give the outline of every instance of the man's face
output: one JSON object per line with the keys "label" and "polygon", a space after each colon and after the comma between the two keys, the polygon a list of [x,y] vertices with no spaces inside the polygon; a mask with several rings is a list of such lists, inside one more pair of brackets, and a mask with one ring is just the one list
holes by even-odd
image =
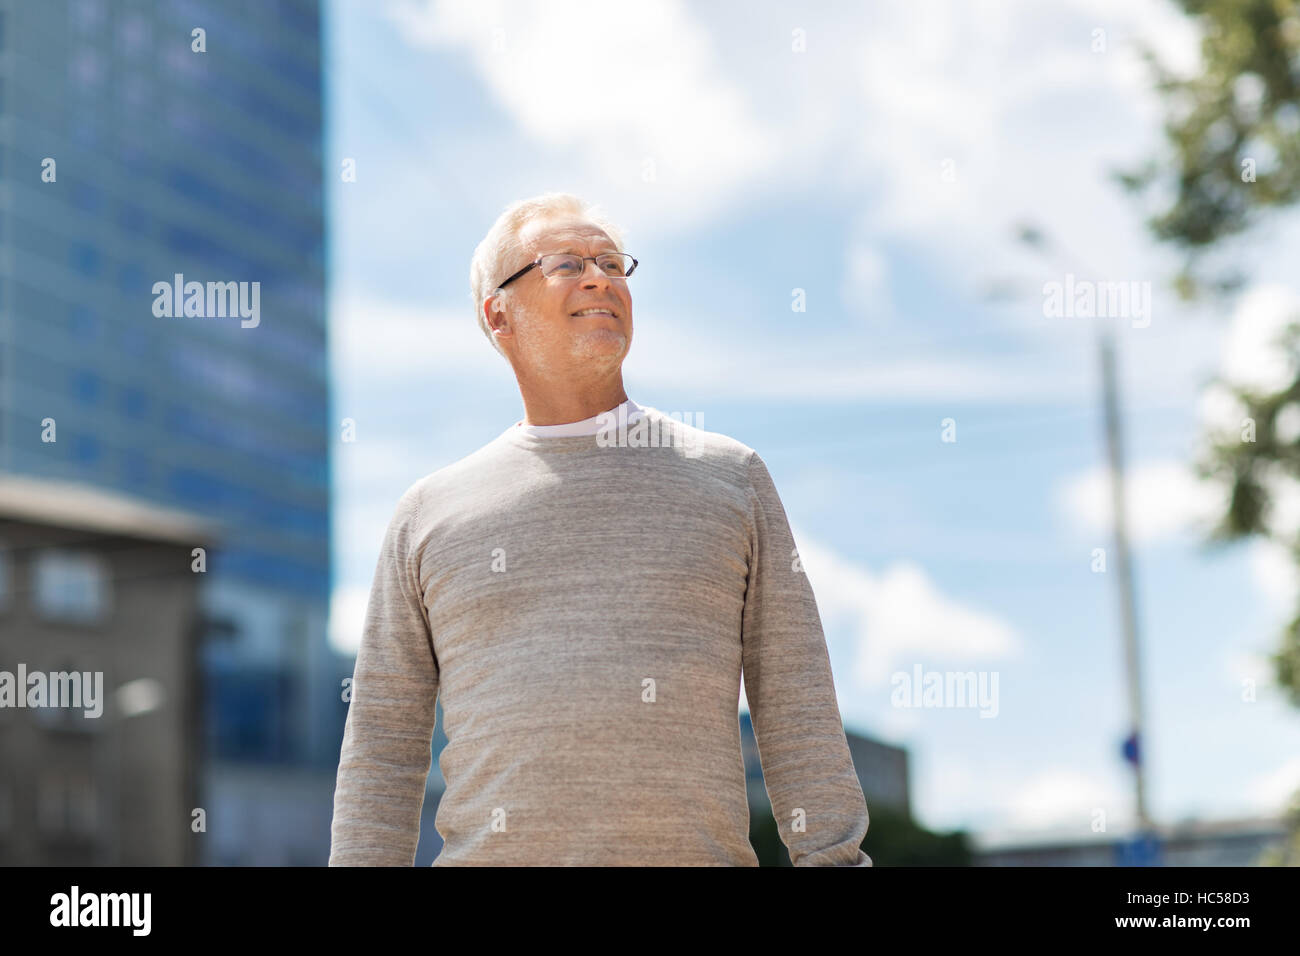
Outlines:
{"label": "man's face", "polygon": [[[502,347],[526,368],[551,373],[579,365],[599,372],[618,367],[629,350],[633,332],[632,305],[627,280],[609,276],[592,261],[585,261],[581,277],[543,277],[540,267],[531,270],[507,287],[508,323],[513,345],[503,340]],[[521,229],[520,239],[526,253],[522,261],[512,264],[511,272],[544,255],[567,252],[592,257],[618,250],[604,231],[585,220],[564,218],[535,221]],[[595,308],[606,311],[579,315],[573,313]]]}

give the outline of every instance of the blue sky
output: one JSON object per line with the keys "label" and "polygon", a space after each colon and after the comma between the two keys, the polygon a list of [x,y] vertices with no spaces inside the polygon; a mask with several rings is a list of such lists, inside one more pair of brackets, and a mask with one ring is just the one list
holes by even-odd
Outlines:
{"label": "blue sky", "polygon": [[[1112,319],[1119,357],[1148,724],[1150,806],[1159,821],[1276,813],[1300,781],[1300,713],[1284,705],[1265,659],[1296,595],[1296,577],[1278,547],[1247,543],[1210,553],[1198,533],[1221,493],[1196,482],[1188,470],[1205,428],[1235,421],[1212,376],[1257,382],[1286,376],[1266,337],[1299,308],[1300,214],[1268,224],[1229,252],[1250,268],[1253,284],[1230,315],[1179,304],[1166,289],[1176,261],[1144,235],[1141,208],[1106,179],[1158,147],[1159,110],[1135,50],[1145,40],[1178,69],[1196,64],[1197,36],[1170,5],[1115,2],[886,3],[791,10],[789,4],[375,3],[327,3],[333,417],[356,421],[356,441],[336,444],[334,644],[354,650],[383,531],[398,497],[416,479],[477,449],[523,415],[515,378],[476,326],[468,288],[469,256],[507,203],[550,190],[571,191],[614,216],[641,265],[632,280],[635,332],[624,372],[629,397],[665,411],[687,411],[758,450],[774,475],[819,602],[846,726],[910,749],[914,811],[931,828],[1088,835],[1096,808],[1118,829],[1132,819],[1129,775],[1119,756],[1125,702],[1095,343],[1096,319],[1045,317],[1043,283],[1076,277],[1152,283],[1151,321]],[[923,669],[997,673],[999,714],[892,706],[890,675]],[[1036,221],[1055,243],[1048,257],[1015,244],[1012,226]],[[1282,487],[1283,520],[1300,527],[1300,492]],[[1108,548],[1110,573],[1090,570],[1095,547]],[[1011,298],[988,299],[993,282],[1014,287]],[[956,421],[956,442],[941,441],[942,420]],[[1242,701],[1242,680],[1256,681],[1258,700]],[[355,160],[356,182],[341,181],[343,159]]]}

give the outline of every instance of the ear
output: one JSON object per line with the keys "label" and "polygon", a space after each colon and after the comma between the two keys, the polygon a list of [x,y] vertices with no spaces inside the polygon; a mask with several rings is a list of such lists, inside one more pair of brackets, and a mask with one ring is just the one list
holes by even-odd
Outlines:
{"label": "ear", "polygon": [[502,300],[502,289],[497,289],[486,298],[484,303],[485,315],[489,328],[493,328],[492,315],[496,313],[505,313],[505,306]]}

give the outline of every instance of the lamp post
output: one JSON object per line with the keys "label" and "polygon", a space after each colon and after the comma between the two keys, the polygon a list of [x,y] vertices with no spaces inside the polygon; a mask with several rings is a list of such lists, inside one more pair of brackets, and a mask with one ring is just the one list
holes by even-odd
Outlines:
{"label": "lamp post", "polygon": [[[1141,857],[1150,858],[1155,852],[1152,842],[1154,831],[1146,800],[1145,764],[1146,749],[1143,737],[1144,718],[1134,580],[1127,534],[1127,516],[1125,496],[1121,420],[1116,369],[1116,351],[1113,333],[1104,322],[1098,321],[1095,326],[1101,378],[1107,456],[1109,465],[1115,559],[1115,578],[1119,592],[1129,732],[1123,743],[1123,757],[1132,765],[1135,794],[1135,811]],[[1036,226],[1025,224],[1017,229],[1017,239],[1045,256],[1055,251],[1043,231]]]}

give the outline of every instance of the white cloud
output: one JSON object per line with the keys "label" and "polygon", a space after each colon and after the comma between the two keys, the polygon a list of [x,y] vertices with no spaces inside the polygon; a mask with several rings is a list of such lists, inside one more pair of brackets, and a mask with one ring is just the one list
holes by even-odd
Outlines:
{"label": "white cloud", "polygon": [[329,616],[329,642],[332,648],[339,653],[352,655],[356,653],[360,645],[369,595],[369,588],[354,586],[336,586],[332,592]]}
{"label": "white cloud", "polygon": [[[1218,381],[1203,389],[1198,404],[1198,417],[1205,436],[1222,441],[1240,438],[1248,409],[1227,388],[1233,385],[1268,393],[1280,391],[1293,383],[1300,372],[1292,356],[1277,340],[1291,322],[1300,322],[1300,294],[1282,285],[1271,283],[1252,286],[1238,300],[1222,342]],[[1261,592],[1281,611],[1291,612],[1300,593],[1300,572],[1291,551],[1274,539],[1252,539],[1249,559],[1254,580]],[[1300,536],[1300,483],[1275,462],[1261,463],[1258,476],[1271,501],[1265,526],[1284,541]],[[1300,408],[1285,405],[1277,420],[1278,437],[1285,440],[1300,428]],[[1219,515],[1224,511],[1228,488],[1212,485]]]}
{"label": "white cloud", "polygon": [[[874,5],[867,28],[846,32],[859,47],[850,59],[870,123],[863,123],[859,149],[873,176],[882,181],[881,225],[933,237],[937,232],[986,256],[988,230],[1022,208],[1089,234],[1084,253],[1104,253],[1106,232],[1115,240],[1113,225],[1097,214],[1096,200],[1104,194],[1117,208],[1119,197],[1096,167],[1096,152],[1079,144],[1115,138],[1127,112],[1136,121],[1135,102],[1155,103],[1152,83],[1137,54],[1136,38],[1152,42],[1171,63],[1183,68],[1197,61],[1198,40],[1186,17],[1170,3],[1083,2],[1049,13],[1033,1],[968,3],[919,0],[904,5]],[[1072,107],[1047,118],[1031,109],[1054,100],[1063,102],[1086,91],[1095,100],[1115,101],[1123,110],[1104,119]],[[1093,29],[1106,30],[1106,53],[1093,53]],[[1060,123],[1058,140],[1042,127],[1045,122]],[[944,160],[952,160],[953,182],[943,179]],[[1023,162],[1032,143],[1033,163]]]}
{"label": "white cloud", "polygon": [[355,293],[333,297],[330,304],[331,322],[331,352],[336,362],[344,366],[349,380],[377,377],[390,381],[403,379],[426,380],[432,371],[459,370],[467,376],[503,376],[514,382],[508,364],[494,350],[475,322],[468,303],[462,309],[422,308]]}
{"label": "white cloud", "polygon": [[[905,238],[924,243],[937,281],[950,288],[980,288],[1026,260],[1006,237],[1009,222],[1030,210],[1113,278],[1149,279],[1158,275],[1132,202],[1109,183],[1100,165],[1099,144],[1131,139],[1124,121],[1101,109],[1094,118],[1052,106],[1052,97],[1092,93],[1128,109],[1138,78],[1120,75],[1140,35],[1182,63],[1196,61],[1195,33],[1173,4],[1074,3],[1063,27],[1033,3],[915,3],[789,14],[773,6],[760,6],[741,24],[707,8],[666,2],[650,8],[492,2],[462,4],[401,0],[388,5],[389,16],[412,45],[464,52],[495,100],[525,136],[551,147],[534,164],[545,181],[561,170],[577,191],[598,197],[642,235],[670,236],[718,222],[759,196],[790,199],[820,190],[856,212],[849,240],[828,239],[846,266],[842,291],[849,306],[886,321],[889,278],[880,250]],[[644,383],[692,387],[739,398],[1037,401],[1078,399],[1090,386],[1089,370],[1079,366],[1072,329],[1033,323],[1038,351],[948,358],[944,330],[925,328],[925,316],[909,316],[904,331],[936,332],[932,347],[898,349],[887,342],[848,338],[831,321],[783,341],[766,331],[745,361],[717,362],[717,354],[733,355],[738,335],[696,335],[717,322],[683,321],[683,333],[639,331],[627,368]],[[1181,333],[1175,348],[1149,329],[1135,340],[1132,361],[1145,367],[1134,388],[1170,400],[1170,380],[1199,359],[1204,344]],[[611,109],[592,91],[588,110],[575,110],[536,92],[581,83],[603,70],[633,108]],[[1090,52],[1091,28],[1106,27],[1111,48],[1104,57]],[[786,34],[796,25],[807,32],[807,53],[791,53]],[[646,156],[658,157],[658,183],[642,182],[641,165]],[[680,149],[682,176],[674,180],[663,160]],[[955,159],[956,183],[941,181],[940,163]],[[985,321],[956,335],[1001,334]],[[1042,284],[1046,264],[1032,261],[1034,288]],[[1059,126],[1042,130],[1044,108]],[[1154,102],[1146,76],[1140,89]],[[826,354],[846,356],[828,367]]]}
{"label": "white cloud", "polygon": [[888,707],[873,715],[871,726],[873,737],[904,747],[907,742],[915,739],[918,732],[922,731],[925,725],[925,712],[922,708],[898,707]]}
{"label": "white cloud", "polygon": [[1251,542],[1250,555],[1250,566],[1253,580],[1261,592],[1279,612],[1292,613],[1300,596],[1300,573],[1295,558],[1285,546],[1271,539],[1257,539]]}
{"label": "white cloud", "polygon": [[[1088,373],[1073,362],[1061,368],[1045,363],[1026,371],[1023,356],[966,357],[934,355],[934,350],[891,353],[882,346],[869,357],[859,357],[850,350],[831,359],[805,335],[796,342],[727,339],[702,321],[639,319],[624,370],[628,386],[647,393],[662,389],[686,390],[700,397],[809,400],[959,401],[1069,400],[1088,394]],[[380,382],[386,390],[432,389],[450,376],[483,382],[484,391],[517,391],[512,370],[484,338],[468,309],[422,308],[359,294],[337,295],[331,305],[331,352],[342,383],[341,400],[368,382]],[[728,362],[718,363],[719,354],[728,354]]]}
{"label": "white cloud", "polygon": [[1240,436],[1243,432],[1247,415],[1247,408],[1224,384],[1215,382],[1208,385],[1203,389],[1198,400],[1198,417],[1202,427],[1208,434],[1220,439],[1232,436]]}
{"label": "white cloud", "polygon": [[1201,59],[1200,51],[1201,39],[1197,24],[1179,7],[1168,0],[1136,4],[1128,0],[1073,0],[1072,5],[1084,16],[1091,17],[1096,26],[1108,30],[1108,47],[1113,50],[1117,47],[1124,65],[1132,69],[1121,76],[1122,81],[1131,83],[1135,93],[1150,90],[1150,75],[1142,61],[1135,41],[1141,40],[1151,46],[1165,67],[1179,75],[1188,76],[1200,69]]}
{"label": "white cloud", "polygon": [[1239,693],[1247,680],[1253,681],[1257,692],[1275,686],[1275,677],[1273,667],[1266,654],[1229,646],[1221,656],[1223,674],[1226,683]]}
{"label": "white cloud", "polygon": [[1300,322],[1300,295],[1281,285],[1269,284],[1253,287],[1243,294],[1234,310],[1225,338],[1220,374],[1229,383],[1266,391],[1279,391],[1295,381],[1297,370],[1292,357],[1276,346],[1276,339],[1289,322]]}
{"label": "white cloud", "polygon": [[[1127,470],[1125,486],[1125,505],[1130,539],[1135,545],[1156,542],[1186,530],[1203,531],[1222,511],[1222,494],[1213,484],[1200,481],[1189,466],[1179,461],[1152,461],[1135,465]],[[1096,466],[1057,485],[1056,502],[1058,509],[1074,527],[1085,533],[1110,538],[1113,526],[1109,466]]]}
{"label": "white cloud", "polygon": [[856,646],[852,680],[863,686],[875,688],[887,683],[890,674],[922,657],[953,659],[1001,659],[1019,654],[1020,640],[1010,625],[995,615],[972,608],[942,594],[922,569],[912,562],[897,562],[878,575],[795,531],[801,561],[813,588],[826,628],[832,618],[846,619]]}
{"label": "white cloud", "polygon": [[1259,477],[1270,498],[1269,509],[1266,524],[1272,534],[1281,536],[1283,540],[1289,540],[1300,534],[1300,483],[1275,460],[1259,466]]}
{"label": "white cloud", "polygon": [[529,139],[576,165],[575,177],[594,180],[601,192],[630,183],[644,186],[652,164],[652,188],[630,190],[629,195],[640,194],[647,214],[666,203],[680,220],[701,221],[731,198],[739,197],[772,166],[782,145],[776,134],[758,122],[741,86],[723,73],[712,37],[696,20],[695,11],[677,0],[662,0],[653,4],[597,4],[560,0],[540,4],[518,0],[478,0],[474,3],[396,0],[388,7],[390,17],[402,27],[409,42],[424,46],[460,48],[467,54],[496,103]]}
{"label": "white cloud", "polygon": [[915,800],[919,815],[932,829],[974,828],[975,843],[981,847],[1025,841],[1035,842],[1056,837],[1071,839],[1090,838],[1105,840],[1108,834],[1091,831],[1094,810],[1103,809],[1108,831],[1122,830],[1131,821],[1130,795],[1114,773],[1091,775],[1066,766],[1027,767],[1000,759],[971,761],[959,754],[929,754],[921,763],[916,777],[919,785]]}
{"label": "white cloud", "polygon": [[1289,807],[1292,799],[1300,789],[1300,755],[1287,759],[1275,769],[1258,775],[1246,782],[1243,791],[1248,806],[1261,815],[1279,815]]}
{"label": "white cloud", "polygon": [[876,321],[892,318],[887,263],[879,247],[868,241],[858,240],[850,243],[846,254],[844,287],[841,296],[848,307],[867,316]]}
{"label": "white cloud", "polygon": [[1030,776],[1009,794],[1008,818],[1015,826],[1029,829],[1059,826],[1072,826],[1089,833],[1093,809],[1106,810],[1108,829],[1113,829],[1128,803],[1128,795],[1122,792],[1110,775],[1102,777],[1093,776],[1068,768],[1045,769]]}
{"label": "white cloud", "polygon": [[626,379],[641,388],[684,390],[701,397],[718,396],[736,399],[849,401],[871,399],[884,401],[940,403],[958,401],[1071,401],[1090,396],[1090,373],[1075,360],[1058,362],[1048,356],[1026,369],[1026,355],[945,355],[935,347],[890,348],[886,342],[871,342],[866,334],[844,329],[836,315],[817,320],[823,327],[815,333],[796,329],[760,337],[729,335],[708,321],[655,319],[638,326],[624,367]]}
{"label": "white cloud", "polygon": [[[1067,358],[1078,368],[1081,354],[1091,350],[1091,322],[1036,319],[1043,283],[1069,273],[1096,280],[1150,282],[1152,289],[1151,328],[1124,330],[1122,369],[1142,369],[1124,384],[1129,407],[1193,400],[1193,381],[1214,358],[1219,331],[1190,328],[1190,307],[1173,302],[1162,280],[1173,272],[1174,255],[1151,242],[1139,204],[1110,181],[1110,169],[1135,164],[1159,146],[1159,98],[1137,52],[1139,40],[1151,43],[1170,64],[1185,70],[1199,61],[1197,31],[1173,3],[1077,2],[1049,11],[1037,2],[920,3],[870,5],[871,22],[844,32],[853,49],[848,57],[866,120],[847,152],[860,179],[871,184],[859,220],[869,224],[861,243],[923,248],[936,283],[949,290],[977,290],[1012,281],[1024,294],[1004,310],[1027,317],[1015,336],[1037,350],[1010,356],[1004,375],[1012,379],[1041,370],[1067,374],[1071,386],[1093,387],[1071,375]],[[1050,246],[1046,259],[1013,240],[1012,225],[1026,219],[1045,229]],[[1092,52],[1093,29],[1106,30],[1106,53]],[[908,316],[908,325],[925,325],[927,316]],[[988,332],[983,320],[968,334]],[[1062,388],[1048,385],[1045,392],[1059,397]]]}

